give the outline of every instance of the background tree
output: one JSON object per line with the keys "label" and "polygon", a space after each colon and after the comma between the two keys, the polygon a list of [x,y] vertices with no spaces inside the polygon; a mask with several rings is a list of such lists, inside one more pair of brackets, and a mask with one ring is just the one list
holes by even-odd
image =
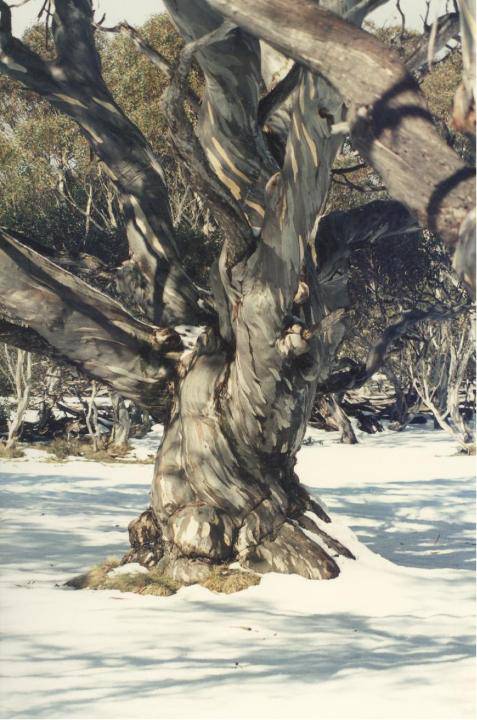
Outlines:
{"label": "background tree", "polygon": [[465,317],[458,322],[454,321],[435,325],[431,324],[417,329],[410,344],[408,372],[412,380],[412,385],[422,402],[432,413],[439,427],[453,436],[465,452],[475,455],[475,438],[472,426],[468,421],[473,412],[468,410],[474,406],[475,398],[469,397],[475,375],[475,339],[471,323]]}
{"label": "background tree", "polygon": [[24,350],[11,350],[4,344],[1,357],[2,373],[7,381],[7,388],[9,384],[13,391],[13,406],[9,412],[4,413],[8,430],[5,446],[5,454],[15,456],[14,451],[20,436],[23,423],[30,399],[32,383],[32,354]]}

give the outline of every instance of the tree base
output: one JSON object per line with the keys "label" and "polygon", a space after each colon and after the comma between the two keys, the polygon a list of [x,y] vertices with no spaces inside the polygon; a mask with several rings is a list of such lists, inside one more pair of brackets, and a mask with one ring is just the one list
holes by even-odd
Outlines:
{"label": "tree base", "polygon": [[[115,558],[109,558],[102,563],[92,568],[88,571],[67,581],[64,586],[77,590],[85,589],[96,590],[117,590],[121,592],[130,592],[142,595],[167,596],[175,594],[183,586],[191,583],[175,580],[158,567],[153,568],[146,572],[137,571],[137,566],[130,565],[130,571],[126,564],[120,567],[120,561]],[[256,585],[260,583],[261,577],[253,572],[222,566],[210,566],[208,574],[199,583],[204,587],[214,592],[225,594],[232,594]],[[126,572],[117,573],[118,568]]]}
{"label": "tree base", "polygon": [[236,562],[244,569],[261,574],[272,572],[300,575],[309,579],[331,579],[337,577],[340,571],[336,558],[343,557],[355,559],[352,552],[320,527],[320,522],[331,523],[330,519],[318,503],[308,498],[308,503],[301,513],[295,513],[296,517],[285,519],[273,533],[265,537],[258,543],[242,548],[238,547],[225,562],[214,557],[186,555],[175,544],[164,541],[164,533],[151,507],[129,524],[130,551],[122,558],[121,564],[136,562],[148,568],[157,568],[177,582],[184,585],[203,583],[220,567],[227,567]]}

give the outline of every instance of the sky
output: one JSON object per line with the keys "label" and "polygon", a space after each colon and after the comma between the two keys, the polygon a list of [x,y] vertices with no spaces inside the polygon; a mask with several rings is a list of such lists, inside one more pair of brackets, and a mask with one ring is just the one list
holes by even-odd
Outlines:
{"label": "sky", "polygon": [[[149,16],[165,10],[161,0],[135,0],[131,3],[127,0],[95,0],[99,16],[106,12],[106,23],[114,24],[121,20],[126,20],[132,24],[141,25]],[[26,28],[35,22],[37,15],[43,4],[43,0],[31,0],[27,3],[13,9],[13,27],[15,35],[21,35]],[[401,6],[406,15],[407,26],[412,29],[422,29],[422,23],[421,17],[425,14],[426,4],[425,0],[401,0]],[[400,23],[400,17],[395,5],[395,0],[390,0],[386,5],[380,8],[368,17],[381,26]],[[430,20],[445,11],[446,5],[446,0],[431,0],[431,7]],[[13,5],[23,0],[11,0],[9,4]]]}

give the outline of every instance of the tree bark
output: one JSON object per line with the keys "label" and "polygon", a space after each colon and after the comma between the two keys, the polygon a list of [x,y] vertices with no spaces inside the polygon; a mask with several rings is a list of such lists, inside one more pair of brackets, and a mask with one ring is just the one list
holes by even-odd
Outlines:
{"label": "tree bark", "polygon": [[[178,356],[183,349],[181,336],[173,330],[162,328],[139,321],[131,315],[118,303],[23,244],[17,237],[0,229],[0,295],[3,308],[31,332],[40,336],[47,347],[53,348],[53,355],[67,360],[87,375],[105,382],[127,397],[152,410],[156,407],[161,386],[174,374]],[[23,338],[26,331],[17,333]]]}
{"label": "tree bark", "polygon": [[[186,375],[177,381],[173,410],[156,462],[152,496],[152,509],[130,525],[132,550],[126,558],[148,564],[158,563],[180,581],[194,582],[209,572],[211,564],[239,560],[242,566],[261,572],[293,572],[312,578],[332,578],[340,572],[335,556],[353,557],[349,551],[331,538],[324,528],[330,519],[300,484],[294,471],[295,457],[305,432],[313,383],[306,379],[306,364],[300,368],[290,366],[273,392],[274,402],[268,413],[258,411],[270,389],[265,382],[254,385],[254,394],[250,395],[250,388],[236,381],[241,369],[237,360],[228,360],[226,349],[216,334],[208,332]],[[257,351],[256,363],[262,362],[261,351]]]}
{"label": "tree bark", "polygon": [[[415,82],[394,52],[384,47],[377,39],[309,0],[302,0],[292,5],[285,0],[209,0],[212,7],[253,35],[264,39],[277,49],[317,73],[321,73],[341,94],[349,110],[349,123],[354,147],[380,174],[390,194],[409,208],[422,225],[439,234],[451,248],[459,247],[458,270],[471,286],[475,282],[474,255],[468,253],[472,244],[459,245],[461,227],[474,207],[475,189],[475,169],[465,165],[438,135],[431,116]],[[415,177],[420,177],[419,188],[415,184]]]}
{"label": "tree bark", "polygon": [[316,413],[318,413],[319,420],[323,422],[325,429],[340,431],[340,442],[343,444],[357,444],[358,442],[349,417],[337,401],[336,397],[332,395],[321,394],[317,396],[314,410],[316,423]]}

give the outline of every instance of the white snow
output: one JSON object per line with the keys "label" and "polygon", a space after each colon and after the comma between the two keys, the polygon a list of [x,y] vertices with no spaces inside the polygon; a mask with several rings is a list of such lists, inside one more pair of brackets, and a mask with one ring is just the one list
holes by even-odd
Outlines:
{"label": "white snow", "polygon": [[138,573],[147,574],[149,573],[148,569],[138,563],[129,563],[125,565],[122,565],[111,570],[106,574],[109,576],[115,576],[127,574],[134,574]]}
{"label": "white snow", "polygon": [[[302,447],[297,468],[301,478],[327,505],[334,518],[333,531],[358,553],[357,561],[340,561],[343,573],[334,581],[308,581],[296,576],[266,575],[260,585],[234,595],[216,595],[200,587],[184,588],[175,596],[164,598],[107,591],[75,591],[62,588],[63,581],[110,555],[120,556],[127,546],[126,524],[147,506],[152,464],[102,464],[79,460],[52,464],[41,451],[28,451],[27,458],[1,463],[3,561],[0,586],[2,643],[1,652],[0,716],[7,718],[234,718],[402,719],[473,718],[475,671],[474,534],[475,500],[473,459],[455,455],[455,445],[440,432],[413,427],[403,434],[360,435],[360,446],[338,446],[335,435],[310,430],[310,438],[319,442]],[[158,443],[159,427],[139,444],[142,458]]]}

